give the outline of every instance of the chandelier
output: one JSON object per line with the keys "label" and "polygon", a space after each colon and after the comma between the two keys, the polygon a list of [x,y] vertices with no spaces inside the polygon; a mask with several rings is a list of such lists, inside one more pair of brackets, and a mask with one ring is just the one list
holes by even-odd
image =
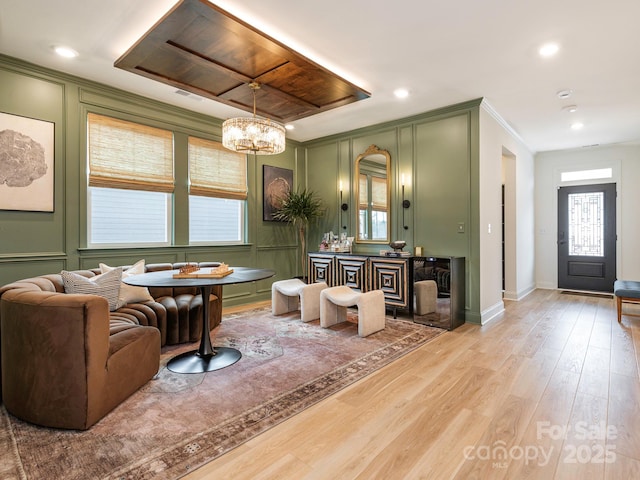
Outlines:
{"label": "chandelier", "polygon": [[250,152],[259,155],[268,155],[282,153],[285,149],[285,128],[281,125],[266,118],[256,117],[256,90],[260,88],[259,84],[255,82],[251,82],[248,86],[253,90],[253,117],[241,117],[228,119],[222,123],[222,140],[223,146],[231,150],[241,152]]}

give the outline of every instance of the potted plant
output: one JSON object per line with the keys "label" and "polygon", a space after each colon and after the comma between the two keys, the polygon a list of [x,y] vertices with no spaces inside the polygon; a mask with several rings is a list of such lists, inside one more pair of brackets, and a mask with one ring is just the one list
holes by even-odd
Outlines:
{"label": "potted plant", "polygon": [[309,225],[323,215],[324,212],[321,200],[317,198],[314,192],[305,189],[301,190],[291,191],[286,196],[282,198],[280,206],[276,210],[272,217],[276,220],[285,221],[292,225],[297,231],[301,247],[300,262],[300,271],[303,277],[305,276],[306,242],[306,233]]}

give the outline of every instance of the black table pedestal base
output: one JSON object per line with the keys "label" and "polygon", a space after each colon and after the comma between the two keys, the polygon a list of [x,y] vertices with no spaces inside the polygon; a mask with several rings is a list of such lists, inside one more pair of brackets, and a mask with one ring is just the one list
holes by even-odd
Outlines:
{"label": "black table pedestal base", "polygon": [[241,357],[241,352],[236,349],[225,347],[215,347],[212,354],[206,354],[202,355],[196,350],[187,352],[179,355],[171,359],[167,365],[168,370],[177,373],[202,373],[217,370],[231,365],[237,362]]}

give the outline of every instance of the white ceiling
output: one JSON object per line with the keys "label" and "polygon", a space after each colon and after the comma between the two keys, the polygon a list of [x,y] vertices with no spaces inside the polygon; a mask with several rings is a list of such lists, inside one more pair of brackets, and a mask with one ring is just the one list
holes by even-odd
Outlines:
{"label": "white ceiling", "polygon": [[[318,2],[283,0],[223,0],[212,2],[373,94],[371,98],[294,122],[289,138],[304,141],[429,111],[444,106],[483,97],[533,152],[640,140],[640,0],[409,0],[394,2],[387,0],[325,0]],[[176,95],[176,89],[113,67],[114,61],[175,4],[177,0],[1,0],[0,5],[0,53],[223,119],[247,113],[201,97]],[[60,43],[76,49],[80,56],[72,61],[55,56],[51,47]],[[551,40],[561,46],[555,58],[539,57],[538,47]],[[395,98],[392,91],[400,86],[408,89],[411,95],[402,101]],[[574,92],[568,100],[558,99],[556,92],[569,88]],[[577,104],[578,111],[572,114],[562,111],[563,106]],[[585,124],[580,132],[569,129],[574,120]]]}

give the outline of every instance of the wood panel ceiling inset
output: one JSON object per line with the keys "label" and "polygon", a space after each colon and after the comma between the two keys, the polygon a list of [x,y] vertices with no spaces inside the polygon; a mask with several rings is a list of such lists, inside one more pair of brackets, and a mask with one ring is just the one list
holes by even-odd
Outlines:
{"label": "wood panel ceiling inset", "polygon": [[285,123],[367,98],[370,94],[324,68],[214,5],[205,0],[182,0],[114,63],[116,67],[174,86],[180,89],[248,111],[253,113],[253,92],[247,85],[254,80],[262,86],[256,92],[257,114]]}

